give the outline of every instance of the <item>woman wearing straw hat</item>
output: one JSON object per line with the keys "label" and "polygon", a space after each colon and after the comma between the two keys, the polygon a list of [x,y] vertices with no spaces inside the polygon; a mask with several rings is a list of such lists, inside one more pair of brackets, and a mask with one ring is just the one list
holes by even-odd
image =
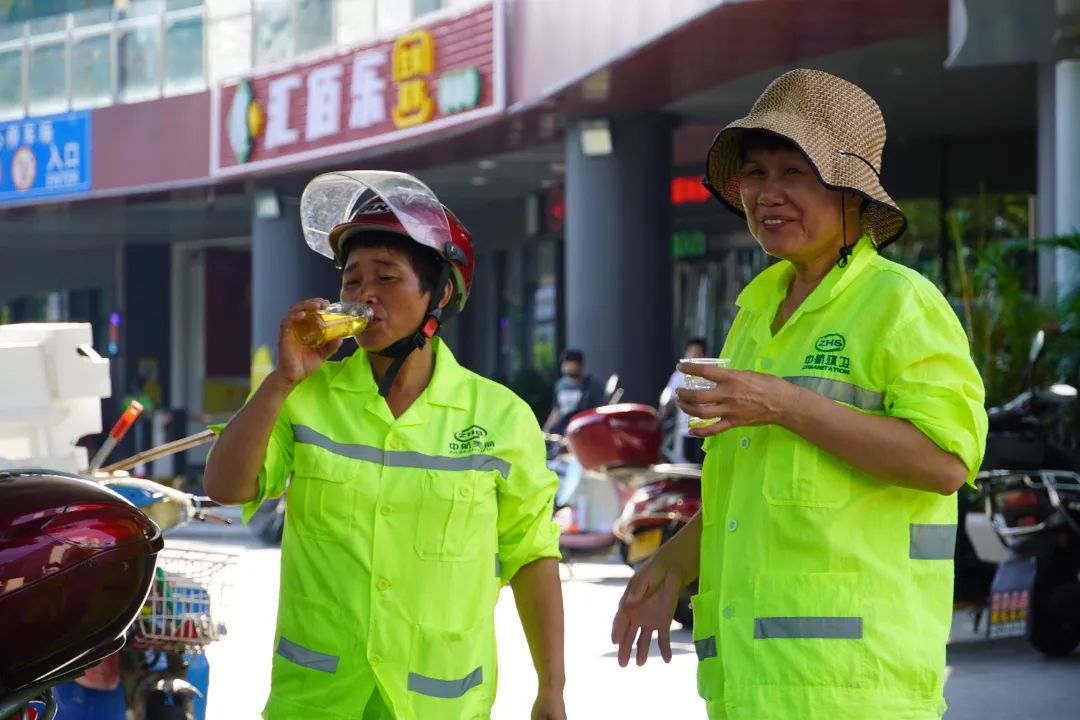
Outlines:
{"label": "woman wearing straw hat", "polygon": [[713,390],[680,390],[678,404],[687,414],[715,422],[693,432],[706,438],[702,512],[630,580],[611,631],[624,666],[637,637],[637,663],[644,664],[654,632],[665,660],[671,657],[668,627],[678,591],[700,575],[700,592],[693,600],[699,688],[712,718],[767,720],[774,718],[938,718],[943,712],[945,649],[951,621],[957,489],[973,480],[984,451],[986,427],[982,385],[957,318],[939,291],[919,274],[881,257],[879,251],[902,235],[907,221],[879,181],[885,126],[877,103],[857,86],[821,71],[795,69],[772,82],[746,117],[723,128],[708,154],[706,184],[727,207],[746,218],[751,234],[777,262],[754,279],[738,297],[739,312],[722,351],[733,369],[679,367],[715,382]]}

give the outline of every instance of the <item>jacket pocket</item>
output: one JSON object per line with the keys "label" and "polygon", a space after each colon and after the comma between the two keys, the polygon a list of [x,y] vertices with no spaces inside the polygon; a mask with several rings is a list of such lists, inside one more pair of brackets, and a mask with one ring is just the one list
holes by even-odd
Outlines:
{"label": "jacket pocket", "polygon": [[430,718],[451,718],[466,720],[489,717],[496,681],[493,657],[493,629],[489,620],[463,632],[454,632],[422,626],[414,628],[407,680],[408,702],[413,717],[419,720]]}
{"label": "jacket pocket", "polygon": [[321,539],[346,538],[351,536],[355,498],[355,492],[345,480],[345,476],[327,473],[318,475],[310,474],[294,476],[288,488],[288,522],[293,523],[296,531],[303,535]]}
{"label": "jacket pocket", "polygon": [[416,554],[423,560],[458,561],[475,559],[482,549],[492,547],[484,533],[494,533],[497,513],[494,484],[482,473],[474,471],[456,472],[427,471],[424,478],[415,543]]}
{"label": "jacket pocket", "polygon": [[281,599],[278,624],[278,634],[275,642],[272,675],[272,693],[295,704],[313,703],[317,706],[321,705],[327,692],[346,691],[341,682],[347,682],[339,668],[346,646],[341,627],[341,614],[339,609],[331,605],[301,596],[285,594]]}
{"label": "jacket pocket", "polygon": [[859,577],[857,573],[761,573],[756,577],[754,595],[754,637],[753,642],[754,676],[758,684],[767,685],[834,687],[864,687],[868,686],[871,663],[864,634],[866,604]]}
{"label": "jacket pocket", "polygon": [[697,670],[697,684],[699,695],[707,700],[722,696],[722,685],[723,681],[717,633],[718,629],[718,611],[716,594],[710,591],[697,594],[691,600],[694,621],[693,630],[693,637],[696,654],[699,662]]}
{"label": "jacket pocket", "polygon": [[852,471],[850,466],[836,457],[782,428],[771,427],[767,438],[768,444],[764,466],[763,494],[768,502],[775,505],[829,508],[840,507],[849,500],[852,490]]}

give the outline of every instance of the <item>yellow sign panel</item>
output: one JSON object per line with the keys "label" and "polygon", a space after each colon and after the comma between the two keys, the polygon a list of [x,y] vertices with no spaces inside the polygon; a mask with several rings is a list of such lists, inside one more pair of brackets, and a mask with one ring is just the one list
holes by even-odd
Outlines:
{"label": "yellow sign panel", "polygon": [[434,109],[434,103],[430,95],[426,76],[435,71],[435,59],[434,42],[430,33],[425,30],[417,30],[400,36],[394,44],[392,63],[392,78],[398,85],[397,103],[392,111],[393,120],[396,126],[401,128],[419,125],[431,119]]}
{"label": "yellow sign panel", "polygon": [[400,36],[395,42],[393,50],[392,71],[392,78],[394,82],[399,82],[412,79],[418,76],[432,73],[435,69],[435,61],[434,42],[430,33],[425,30],[417,30]]}

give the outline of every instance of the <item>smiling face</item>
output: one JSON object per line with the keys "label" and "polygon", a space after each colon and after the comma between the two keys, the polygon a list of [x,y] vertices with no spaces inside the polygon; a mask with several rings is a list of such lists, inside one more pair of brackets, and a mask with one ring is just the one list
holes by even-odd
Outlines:
{"label": "smiling face", "polygon": [[[375,238],[367,238],[347,249],[345,266],[342,272],[341,301],[367,303],[373,307],[374,317],[366,330],[355,338],[360,346],[369,352],[382,350],[398,340],[414,334],[426,316],[433,286],[438,278],[438,257],[431,258],[406,252],[407,247],[395,242],[383,242]],[[450,284],[441,299],[444,305],[449,300]],[[402,242],[413,243],[405,237]],[[428,260],[437,263],[432,267]]]}
{"label": "smiling face", "polygon": [[[744,151],[740,179],[740,198],[745,209],[750,232],[769,255],[803,265],[811,264],[827,256],[834,260],[842,244],[841,193],[827,188],[820,182],[805,156],[791,144],[773,141],[766,143],[750,143]],[[852,233],[857,239],[859,225],[858,216],[859,200],[849,193],[846,199],[848,242],[852,243]]]}

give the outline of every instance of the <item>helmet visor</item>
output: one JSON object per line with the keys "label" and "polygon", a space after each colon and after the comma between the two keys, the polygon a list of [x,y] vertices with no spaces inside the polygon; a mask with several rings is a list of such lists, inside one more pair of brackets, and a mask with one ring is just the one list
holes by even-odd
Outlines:
{"label": "helmet visor", "polygon": [[381,199],[402,225],[411,238],[434,249],[443,255],[443,249],[451,239],[450,227],[440,201],[424,183],[407,174],[387,171],[340,171],[319,175],[308,184],[303,193],[300,207],[302,227],[305,239],[310,248],[332,259],[334,254],[329,242],[330,232],[338,225],[357,221],[354,217],[357,210],[374,197]]}

